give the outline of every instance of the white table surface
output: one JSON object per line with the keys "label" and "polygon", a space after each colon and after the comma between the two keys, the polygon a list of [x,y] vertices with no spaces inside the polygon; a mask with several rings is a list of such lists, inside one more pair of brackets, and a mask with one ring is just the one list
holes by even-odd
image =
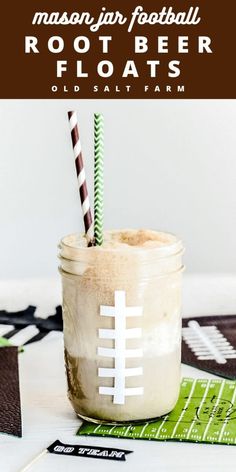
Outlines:
{"label": "white table surface", "polygon": [[[24,353],[19,356],[20,381],[23,423],[23,438],[17,438],[7,435],[0,435],[0,472],[17,472],[40,452],[57,439],[67,443],[124,448],[135,452],[127,457],[127,461],[123,463],[78,457],[67,457],[48,454],[40,459],[30,470],[30,472],[72,472],[80,470],[88,472],[103,472],[128,471],[143,472],[145,467],[147,471],[166,472],[230,472],[235,469],[236,447],[230,446],[169,442],[163,442],[94,437],[76,437],[75,434],[80,424],[71,407],[66,395],[66,385],[64,367],[62,334],[55,340],[35,343],[27,346]],[[184,289],[184,315],[225,314],[232,314],[236,312],[236,275],[192,275],[185,276]],[[21,309],[30,304],[38,304],[38,314],[43,315],[54,312],[54,306],[60,302],[60,288],[58,279],[37,279],[39,280],[4,281],[0,282],[0,308]],[[183,365],[182,370],[183,376],[203,378],[214,378],[214,376],[202,371]]]}

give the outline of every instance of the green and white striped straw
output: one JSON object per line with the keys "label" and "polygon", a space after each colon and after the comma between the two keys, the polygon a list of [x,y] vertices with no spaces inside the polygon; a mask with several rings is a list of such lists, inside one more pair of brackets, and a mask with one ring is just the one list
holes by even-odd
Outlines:
{"label": "green and white striped straw", "polygon": [[103,235],[104,213],[104,179],[103,172],[104,150],[104,118],[102,114],[96,113],[94,115],[94,230],[95,246],[101,246],[103,242]]}

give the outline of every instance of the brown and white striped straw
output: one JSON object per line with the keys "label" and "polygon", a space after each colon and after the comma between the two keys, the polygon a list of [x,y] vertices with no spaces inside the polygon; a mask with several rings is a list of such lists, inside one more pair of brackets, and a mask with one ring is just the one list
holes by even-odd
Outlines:
{"label": "brown and white striped straw", "polygon": [[93,231],[93,223],[91,210],[90,206],[88,193],[84,167],[79,132],[77,114],[75,111],[69,111],[68,114],[69,121],[71,132],[72,143],[74,152],[76,170],[79,188],[80,197],[82,209],[86,238],[89,246],[93,245],[94,236]]}

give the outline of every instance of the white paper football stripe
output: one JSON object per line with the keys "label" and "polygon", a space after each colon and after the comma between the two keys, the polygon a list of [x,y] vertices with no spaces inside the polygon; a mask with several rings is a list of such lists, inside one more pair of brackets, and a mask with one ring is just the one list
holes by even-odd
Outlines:
{"label": "white paper football stripe", "polygon": [[[214,334],[214,336],[212,333],[208,332],[205,331],[204,333],[209,337],[212,339],[216,339],[220,341],[220,340],[224,339],[223,335],[218,335]],[[186,333],[186,332],[184,333],[183,334],[183,335],[189,337],[187,338],[192,340],[194,340],[192,341],[199,339],[196,337],[196,333],[192,333],[190,332]]]}
{"label": "white paper football stripe", "polygon": [[203,328],[205,331],[209,331],[207,330],[212,331],[218,331],[218,328],[214,325],[210,325],[212,326],[202,326],[202,330]]}
{"label": "white paper football stripe", "polygon": [[[126,329],[124,334],[126,339],[129,339],[140,338],[142,334],[142,332],[141,328],[133,328],[131,329]],[[115,339],[116,337],[116,330],[114,329],[99,329],[99,338],[104,339]]]}
{"label": "white paper football stripe", "polygon": [[[189,342],[200,342],[200,341],[197,337],[196,333],[195,332],[192,336],[191,333],[187,333],[189,334],[184,333],[183,336],[189,340]],[[217,342],[224,342],[224,338],[225,339],[223,335],[215,336],[217,335],[212,336],[212,335],[206,332],[205,331],[206,336],[207,336],[211,339]]]}
{"label": "white paper football stripe", "polygon": [[236,357],[236,351],[233,351],[235,352],[225,354],[225,356],[227,359],[234,358]]}
{"label": "white paper football stripe", "polygon": [[[208,352],[209,354],[209,351],[207,347],[205,346],[192,346],[191,344],[192,349],[200,353],[201,352]],[[223,351],[227,351],[227,352],[231,350],[233,350],[235,349],[231,346],[223,345],[219,346],[217,345],[220,349],[221,354]]]}
{"label": "white paper football stripe", "polygon": [[114,329],[99,329],[99,338],[104,339],[115,339],[115,334],[116,334]]}
{"label": "white paper football stripe", "polygon": [[115,357],[115,365],[114,388],[114,394],[113,403],[118,404],[124,404],[125,400],[125,378],[124,374],[125,366],[125,349],[126,343],[125,338],[126,322],[125,305],[126,307],[125,292],[123,291],[115,291],[115,349],[116,354]]}
{"label": "white paper football stripe", "polygon": [[39,329],[34,325],[30,325],[22,329],[17,333],[11,337],[9,339],[10,343],[15,346],[20,346],[24,344],[35,336],[39,333]]}
{"label": "white paper football stripe", "polygon": [[[204,326],[200,328],[205,334],[212,342],[219,351],[224,358],[226,363],[226,359],[236,359],[236,351],[230,343],[218,329],[215,325],[211,326]],[[183,328],[183,338],[189,347],[196,356],[198,360],[216,360],[215,355],[211,353],[205,343],[199,338],[197,333],[192,331],[191,327],[186,327],[188,328]]]}
{"label": "white paper football stripe", "polygon": [[[142,367],[138,367],[136,368],[125,368],[123,372],[122,373],[125,377],[138,376],[143,374],[143,369]],[[98,376],[101,377],[115,377],[116,373],[116,369],[114,368],[99,368],[98,371]]]}
{"label": "white paper football stripe", "polygon": [[[186,342],[189,344],[191,343],[191,346],[202,347],[204,346],[204,343],[197,339],[191,340],[193,339],[190,339],[185,336],[183,336]],[[221,339],[223,340],[215,340],[211,338],[216,343],[220,346],[231,345],[228,341]]]}
{"label": "white paper football stripe", "polygon": [[[210,326],[201,326],[201,329],[205,331],[209,331],[210,333],[210,331],[219,333],[218,328],[214,325]],[[185,331],[189,331],[188,327],[183,327],[182,329],[183,333]]]}
{"label": "white paper football stripe", "polygon": [[[142,395],[144,391],[143,387],[134,387],[132,388],[125,388],[125,396],[133,396]],[[99,387],[99,393],[103,395],[112,395],[114,396],[116,392],[114,387]]]}
{"label": "white paper football stripe", "polygon": [[113,368],[99,368],[98,371],[98,376],[101,377],[114,377],[115,373],[115,369]]}
{"label": "white paper football stripe", "polygon": [[104,348],[98,347],[97,352],[98,355],[104,357],[113,357],[111,358],[115,357],[116,352],[115,349],[109,348]]}
{"label": "white paper football stripe", "polygon": [[0,327],[0,336],[3,336],[14,329],[15,329],[13,325],[5,325],[1,324]]}
{"label": "white paper football stripe", "polygon": [[207,347],[209,353],[212,353],[217,363],[222,364],[226,363],[226,360],[217,347],[206,334],[201,328],[198,322],[194,320],[193,320],[188,323],[189,327],[194,331]]}
{"label": "white paper football stripe", "polygon": [[[217,328],[213,330],[209,329],[204,329],[207,327],[201,326],[201,330],[207,334],[209,336],[219,338],[225,337],[223,335]],[[183,334],[185,334],[185,333],[190,337],[194,338],[195,337],[195,333],[190,331],[188,327],[184,327],[186,328],[182,328]],[[192,321],[194,321],[193,319]]]}
{"label": "white paper football stripe", "polygon": [[126,307],[126,296],[125,291],[117,290],[114,294],[115,302],[114,306],[100,306],[100,315],[103,316],[113,317],[115,326],[114,329],[99,329],[99,337],[103,339],[110,339],[114,340],[114,348],[108,348],[98,347],[97,352],[99,356],[114,358],[114,368],[100,368],[97,374],[101,377],[113,377],[114,386],[112,390],[107,387],[99,387],[99,393],[113,395],[113,404],[124,404],[127,390],[125,387],[125,380],[127,376],[138,375],[142,375],[142,369],[141,367],[130,369],[125,368],[126,362],[126,358],[135,358],[142,357],[143,353],[142,349],[126,349],[126,339],[133,339],[141,337],[141,328],[126,329],[126,317],[133,316],[133,317],[142,315],[142,307]]}
{"label": "white paper football stripe", "polygon": [[103,316],[111,317],[115,317],[115,313],[114,308],[113,306],[105,306],[101,305],[100,308],[100,315]]}
{"label": "white paper football stripe", "polygon": [[114,387],[106,387],[100,386],[99,389],[99,394],[106,395],[112,395],[112,397],[115,393],[115,391]]}
{"label": "white paper football stripe", "polygon": [[[197,359],[200,360],[213,360],[215,359],[214,356],[211,356],[206,355],[202,356],[197,356]],[[234,354],[228,354],[224,357],[227,359],[235,359],[236,357],[236,353]]]}
{"label": "white paper football stripe", "polygon": [[[119,353],[116,349],[110,348],[104,348],[98,347],[98,348],[97,352],[99,356],[105,357],[109,357],[116,358]],[[138,358],[143,356],[143,350],[141,349],[126,349],[125,352],[125,357],[128,358],[133,358],[137,357]]]}
{"label": "white paper football stripe", "polygon": [[[142,315],[142,307],[138,307],[125,307],[125,316],[128,317],[138,317]],[[116,313],[114,309],[116,307],[100,305],[100,315],[102,316],[115,317]]]}
{"label": "white paper football stripe", "polygon": [[[211,354],[208,349],[204,349],[203,347],[194,347],[189,345],[192,351],[198,355],[209,355]],[[224,353],[229,353],[236,352],[233,348],[227,347],[229,348],[222,346],[217,346],[221,354],[224,355]]]}
{"label": "white paper football stripe", "polygon": [[[209,331],[202,331],[209,337],[216,339],[222,339],[223,337],[223,335],[215,332],[213,333]],[[183,332],[183,335],[188,336],[189,339],[196,339],[196,334],[197,333],[189,331],[187,331]]]}

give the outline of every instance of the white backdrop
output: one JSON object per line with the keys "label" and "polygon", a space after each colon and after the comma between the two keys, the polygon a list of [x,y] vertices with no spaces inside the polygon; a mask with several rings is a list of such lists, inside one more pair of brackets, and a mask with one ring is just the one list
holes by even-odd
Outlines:
{"label": "white backdrop", "polygon": [[85,163],[90,189],[92,189],[93,151],[93,112],[103,112],[105,117],[105,226],[109,228],[130,227],[147,227],[174,232],[181,236],[186,248],[185,263],[189,272],[235,272],[236,262],[236,102],[223,100],[60,100],[0,100],[0,138],[1,172],[0,198],[1,204],[1,253],[0,278],[8,278],[55,275],[57,270],[57,243],[61,236],[83,228],[67,116],[67,109],[78,109]]}

